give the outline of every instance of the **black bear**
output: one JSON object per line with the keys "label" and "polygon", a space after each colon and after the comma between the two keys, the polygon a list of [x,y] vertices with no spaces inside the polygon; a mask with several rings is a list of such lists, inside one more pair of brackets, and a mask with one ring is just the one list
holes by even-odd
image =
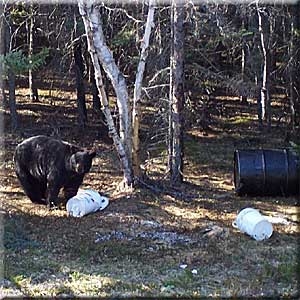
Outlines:
{"label": "black bear", "polygon": [[96,154],[95,150],[89,150],[83,149],[69,143],[46,136],[40,135],[26,139],[16,147],[14,156],[15,170],[18,178],[27,196],[35,203],[47,204],[50,208],[58,205],[58,195],[61,188],[63,188],[64,196],[66,201],[77,193],[79,186],[82,184],[84,176],[91,169],[92,161]]}

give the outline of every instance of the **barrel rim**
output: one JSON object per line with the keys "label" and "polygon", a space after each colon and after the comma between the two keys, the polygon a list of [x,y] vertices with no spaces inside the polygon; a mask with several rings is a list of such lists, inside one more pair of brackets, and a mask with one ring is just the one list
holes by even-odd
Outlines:
{"label": "barrel rim", "polygon": [[240,159],[238,153],[241,150],[236,149],[234,152],[234,182],[235,190],[238,194],[239,193],[240,181],[240,175],[241,171],[240,166]]}

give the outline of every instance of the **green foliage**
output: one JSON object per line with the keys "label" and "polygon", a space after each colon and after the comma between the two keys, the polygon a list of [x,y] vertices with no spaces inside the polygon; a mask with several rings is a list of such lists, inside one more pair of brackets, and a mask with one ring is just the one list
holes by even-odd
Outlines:
{"label": "green foliage", "polygon": [[44,64],[46,59],[49,54],[49,49],[47,48],[43,48],[40,52],[32,55],[31,59],[28,58],[30,57],[25,56],[23,52],[20,50],[9,52],[8,54],[4,55],[0,55],[0,62],[3,66],[4,74],[6,74],[10,70],[14,73],[18,75],[28,71],[30,68],[35,71],[39,68]]}
{"label": "green foliage", "polygon": [[248,39],[254,38],[253,37],[255,33],[253,31],[249,31],[244,29],[239,30],[241,31],[235,32],[237,31],[228,32],[227,31],[226,36],[222,37],[218,37],[218,38],[214,40],[220,40],[224,42],[224,43],[228,42],[229,43],[236,42],[241,40],[241,38]]}
{"label": "green foliage", "polygon": [[26,11],[26,7],[23,5],[15,5],[17,6],[12,6],[11,9],[9,16],[12,23],[13,24],[17,25],[21,24],[28,15],[28,7]]}
{"label": "green foliage", "polygon": [[32,54],[31,62],[29,64],[33,70],[36,70],[42,66],[45,62],[45,61],[49,54],[49,49],[47,48],[43,48],[40,52],[33,55]]}
{"label": "green foliage", "polygon": [[290,146],[291,145],[293,150],[300,156],[300,144],[297,144],[293,142],[290,142]]}
{"label": "green foliage", "polygon": [[28,64],[28,63],[25,56],[23,55],[22,51],[19,50],[19,51],[10,52],[7,54],[3,56],[2,54],[0,57],[0,63],[3,64],[3,69],[5,74],[10,70],[15,73],[18,74],[18,73],[22,73],[25,71]]}
{"label": "green foliage", "polygon": [[125,30],[121,32],[118,33],[114,38],[112,42],[114,46],[125,46],[123,47],[130,45],[130,42],[132,42],[134,38],[134,30],[130,29],[129,30]]}
{"label": "green foliage", "polygon": [[244,37],[248,37],[252,38],[254,36],[254,32],[253,31],[249,31],[245,29],[241,29],[243,30],[240,30],[239,34],[243,37],[246,38]]}

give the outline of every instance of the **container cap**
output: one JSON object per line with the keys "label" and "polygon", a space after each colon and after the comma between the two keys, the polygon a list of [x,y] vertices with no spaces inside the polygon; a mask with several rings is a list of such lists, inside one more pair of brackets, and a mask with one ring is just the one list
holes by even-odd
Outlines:
{"label": "container cap", "polygon": [[253,233],[252,235],[255,240],[260,241],[270,238],[273,232],[273,228],[271,223],[267,220],[263,220],[256,224],[254,228]]}

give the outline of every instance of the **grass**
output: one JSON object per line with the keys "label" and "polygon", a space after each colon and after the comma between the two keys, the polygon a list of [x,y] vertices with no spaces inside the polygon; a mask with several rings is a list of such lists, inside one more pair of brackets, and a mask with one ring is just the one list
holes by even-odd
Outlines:
{"label": "grass", "polygon": [[[98,138],[95,131],[88,131],[83,138],[73,127],[61,126],[60,134],[64,138],[80,144],[98,143],[102,151],[95,161],[91,172],[84,180],[83,188],[90,187],[107,194],[111,202],[105,210],[79,219],[68,217],[65,211],[48,211],[45,207],[32,204],[24,195],[14,175],[12,156],[14,148],[21,138],[8,130],[4,135],[7,153],[2,153],[4,164],[0,174],[2,178],[1,192],[3,201],[2,210],[4,214],[5,281],[0,288],[2,295],[38,297],[134,297],[138,296],[159,298],[166,297],[230,297],[295,296],[298,291],[299,266],[297,262],[297,250],[299,238],[297,197],[237,197],[233,190],[232,173],[233,150],[239,147],[285,146],[284,137],[279,128],[269,134],[265,132],[258,134],[255,122],[248,115],[214,117],[215,122],[210,131],[205,134],[198,128],[192,128],[187,132],[185,140],[185,156],[184,183],[176,188],[183,196],[178,197],[139,188],[129,196],[116,191],[116,186],[122,177],[113,147]],[[292,221],[290,225],[274,224],[274,235],[268,241],[258,242],[233,228],[231,224],[239,210],[247,206],[258,208],[266,215],[280,214]],[[162,148],[149,154],[148,168],[160,178],[164,177],[166,152]],[[35,111],[40,114],[39,123],[35,124],[35,115],[23,116],[22,124],[30,124],[30,136],[49,127],[43,123],[47,115],[47,104]],[[218,226],[226,232],[216,236],[204,235],[213,226]],[[19,110],[28,109],[26,99],[21,98]],[[70,121],[62,117],[63,109],[57,109],[57,120]],[[56,105],[67,106],[67,101],[62,98]],[[238,105],[226,99],[228,105]],[[186,270],[181,268],[181,264],[187,264]],[[181,237],[188,237],[183,243]],[[232,113],[232,106],[227,110]]]}
{"label": "grass", "polygon": [[251,126],[253,122],[253,117],[249,116],[236,116],[228,119],[227,122],[229,123],[229,127],[232,127],[232,125],[246,125]]}
{"label": "grass", "polygon": [[[155,295],[166,296],[183,295],[187,296],[198,295],[213,295],[225,296],[233,292],[239,295],[237,291],[241,291],[245,286],[258,287],[273,285],[274,281],[287,286],[294,282],[297,274],[292,262],[296,258],[295,253],[287,252],[285,256],[273,256],[273,261],[277,261],[275,265],[264,262],[270,247],[265,247],[243,236],[237,250],[232,249],[232,241],[222,241],[210,242],[205,246],[195,246],[184,249],[177,247],[172,251],[156,251],[150,255],[145,255],[146,249],[140,244],[141,255],[136,255],[134,245],[126,244],[122,246],[118,243],[106,244],[100,251],[80,253],[80,259],[71,261],[71,257],[65,261],[49,252],[43,254],[38,251],[24,253],[13,258],[19,262],[13,266],[11,259],[7,262],[11,267],[6,276],[27,295],[32,296],[48,295],[55,296],[62,294],[72,295],[107,296],[129,295],[134,296],[144,296]],[[180,263],[189,261],[188,269],[183,270],[179,267]],[[277,246],[273,245],[273,252],[277,253],[282,245]],[[198,273],[194,275],[190,270],[197,269]],[[119,247],[123,250],[117,251],[111,247]],[[96,255],[101,256],[101,259],[92,259]],[[190,258],[188,253],[194,251],[194,255]],[[27,257],[22,261],[21,257]],[[283,262],[288,259],[288,263]]]}

